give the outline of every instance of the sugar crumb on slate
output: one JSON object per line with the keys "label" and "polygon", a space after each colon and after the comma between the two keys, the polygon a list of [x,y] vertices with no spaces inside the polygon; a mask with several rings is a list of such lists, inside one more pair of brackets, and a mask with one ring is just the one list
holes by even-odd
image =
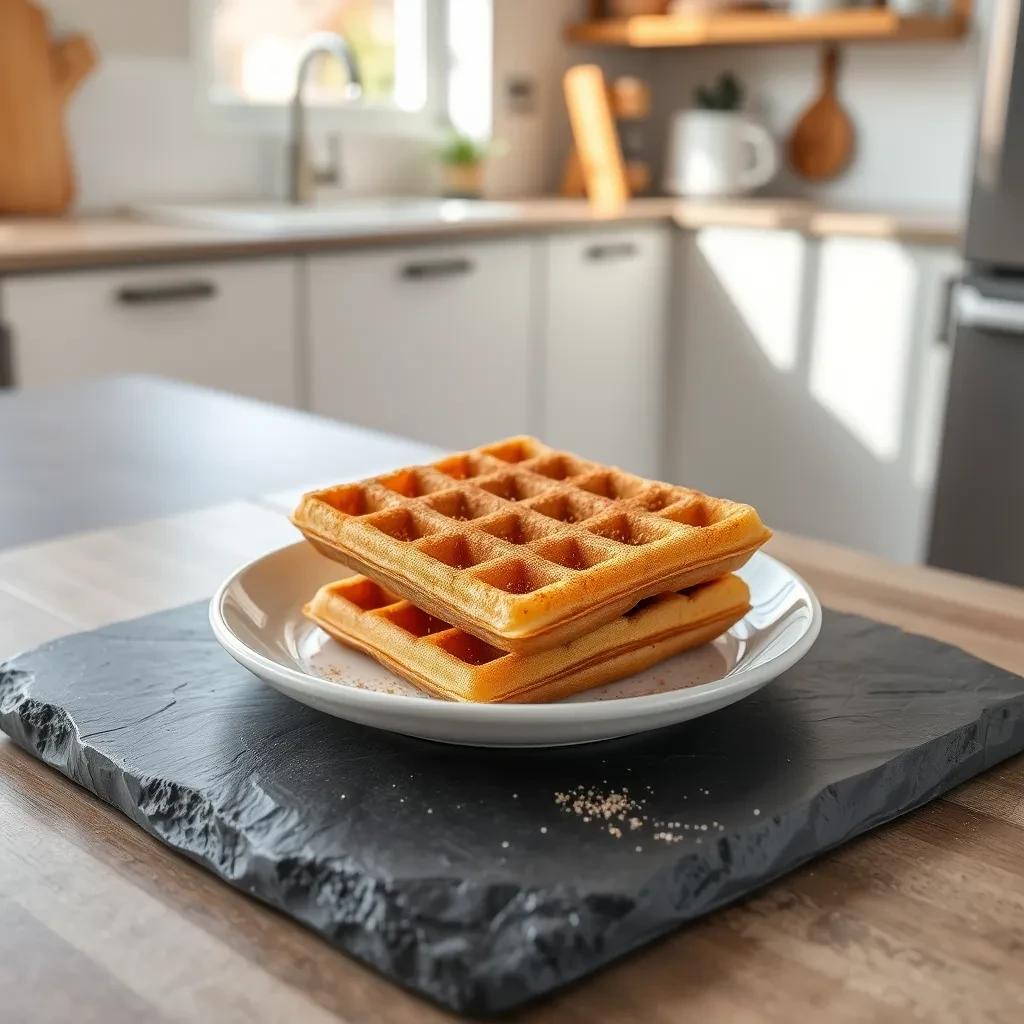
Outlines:
{"label": "sugar crumb on slate", "polygon": [[[638,839],[645,834],[655,842],[672,845],[688,840],[690,833],[699,833],[694,837],[697,843],[703,842],[700,833],[712,831],[725,832],[725,825],[716,819],[710,822],[685,822],[668,818],[663,820],[647,813],[644,808],[648,801],[648,797],[632,797],[627,786],[611,790],[580,784],[568,790],[554,792],[554,802],[559,809],[578,818],[583,824],[594,825],[614,839],[621,839],[626,832],[634,833]],[[698,792],[707,795],[710,791],[705,787],[698,787]],[[645,785],[645,791],[653,796],[653,786]],[[638,843],[633,850],[639,854],[644,848]],[[546,832],[546,827],[541,827],[541,833]]]}

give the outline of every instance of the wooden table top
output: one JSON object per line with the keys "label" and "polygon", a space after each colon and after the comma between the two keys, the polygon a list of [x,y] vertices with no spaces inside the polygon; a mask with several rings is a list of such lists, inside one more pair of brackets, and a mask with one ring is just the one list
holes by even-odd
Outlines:
{"label": "wooden table top", "polygon": [[[940,1021],[1018,1021],[1024,1010],[1024,755],[1003,764],[924,808],[843,846],[744,901],[647,948],[512,1019],[536,1024],[573,1021],[657,1022]],[[227,887],[7,741],[0,738],[0,978],[4,1021],[251,1021],[438,1022],[456,1018],[390,984],[284,917]],[[296,538],[284,515],[296,495],[286,492],[0,550],[0,657],[57,636],[203,598],[239,562]],[[1024,674],[1024,591],[927,568],[899,566],[822,543],[778,535],[768,549],[805,575],[827,606],[870,616],[951,642],[1006,668]],[[360,452],[338,449],[338,476]]]}

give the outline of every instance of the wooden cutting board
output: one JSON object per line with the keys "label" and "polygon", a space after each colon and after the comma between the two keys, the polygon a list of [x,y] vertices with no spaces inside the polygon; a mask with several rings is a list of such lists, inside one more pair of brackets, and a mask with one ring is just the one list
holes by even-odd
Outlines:
{"label": "wooden cutting board", "polygon": [[624,160],[615,124],[608,90],[602,70],[597,65],[578,65],[568,69],[564,76],[564,88],[576,153],[579,161],[578,172],[571,167],[563,185],[563,191],[576,188],[580,182],[594,207],[602,212],[613,212],[629,199],[629,188]]}
{"label": "wooden cutting board", "polygon": [[55,44],[51,39],[47,17],[31,0],[0,0],[0,189],[0,213],[29,214],[58,214],[66,211],[74,198],[74,180],[64,124],[65,106],[73,91],[98,61],[92,46],[85,36],[74,36]]}

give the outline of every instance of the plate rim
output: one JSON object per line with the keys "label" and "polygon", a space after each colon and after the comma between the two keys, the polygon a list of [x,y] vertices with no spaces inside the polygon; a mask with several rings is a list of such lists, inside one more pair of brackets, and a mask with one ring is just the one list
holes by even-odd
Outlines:
{"label": "plate rim", "polygon": [[683,706],[695,706],[760,686],[786,671],[804,657],[818,637],[822,623],[822,606],[815,592],[801,575],[780,560],[762,551],[755,552],[751,559],[767,559],[784,570],[803,588],[811,607],[811,621],[807,630],[790,648],[761,665],[732,676],[723,676],[698,685],[658,694],[646,694],[600,701],[533,703],[481,703],[424,699],[418,696],[386,693],[344,685],[281,664],[251,648],[229,626],[223,611],[223,604],[233,583],[247,571],[265,560],[291,549],[306,547],[308,542],[301,540],[268,551],[239,565],[220,584],[208,604],[208,620],[216,640],[234,660],[258,677],[269,682],[268,676],[315,695],[323,694],[329,701],[342,688],[345,700],[357,707],[408,713],[431,719],[458,719],[462,721],[551,722],[565,719],[598,723],[610,716],[612,709],[620,709],[624,715],[667,712]]}

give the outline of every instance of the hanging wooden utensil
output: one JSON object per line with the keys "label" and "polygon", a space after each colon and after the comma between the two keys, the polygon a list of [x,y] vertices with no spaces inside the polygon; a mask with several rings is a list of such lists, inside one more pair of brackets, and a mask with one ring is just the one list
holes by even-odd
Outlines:
{"label": "hanging wooden utensil", "polygon": [[822,90],[820,96],[801,116],[794,128],[788,142],[789,160],[795,171],[803,177],[816,182],[836,177],[848,164],[853,154],[855,139],[852,122],[839,103],[836,91],[838,63],[838,50],[834,45],[824,48],[822,56]]}
{"label": "hanging wooden utensil", "polygon": [[65,211],[73,199],[74,183],[64,124],[64,107],[76,87],[96,64],[95,50],[84,36],[75,36],[56,44],[51,41],[47,19],[40,8],[27,0],[0,0],[0,213],[33,214],[57,214]]}

